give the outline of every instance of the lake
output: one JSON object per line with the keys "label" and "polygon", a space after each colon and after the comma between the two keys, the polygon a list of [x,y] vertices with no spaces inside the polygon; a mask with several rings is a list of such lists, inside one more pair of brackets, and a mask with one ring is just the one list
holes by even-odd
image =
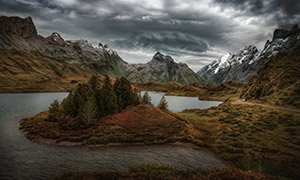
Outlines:
{"label": "lake", "polygon": [[[173,112],[179,112],[186,109],[205,109],[209,108],[213,106],[217,106],[223,102],[217,101],[206,101],[198,100],[198,98],[196,97],[175,96],[165,96],[166,100],[168,104],[168,109]],[[151,101],[154,106],[157,106],[159,103],[162,97],[165,93],[159,92],[154,92],[148,91],[149,96],[151,97]],[[141,94],[143,96],[145,92],[146,91],[142,91]]]}
{"label": "lake", "polygon": [[[47,110],[50,104],[55,99],[60,101],[67,96],[68,93],[22,93],[18,94],[0,94],[0,179],[47,179],[67,171],[79,170],[92,171],[127,171],[129,166],[145,163],[156,163],[172,165],[180,169],[207,168],[221,168],[226,165],[213,154],[189,148],[172,145],[127,146],[90,148],[80,147],[62,147],[43,145],[32,142],[25,137],[23,132],[19,130],[19,121],[26,117],[32,116],[41,111]],[[199,104],[195,102],[195,98],[166,96],[169,105],[169,109],[175,112],[188,108],[207,108],[218,103],[214,103],[203,101]],[[154,104],[158,103],[162,94],[160,93],[150,92],[151,97]]]}

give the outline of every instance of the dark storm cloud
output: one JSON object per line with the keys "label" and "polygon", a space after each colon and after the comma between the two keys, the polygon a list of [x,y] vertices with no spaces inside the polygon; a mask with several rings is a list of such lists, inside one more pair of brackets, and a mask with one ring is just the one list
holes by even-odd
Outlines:
{"label": "dark storm cloud", "polygon": [[253,13],[258,14],[256,13],[262,14],[266,14],[274,12],[279,10],[283,10],[286,14],[291,15],[299,14],[300,4],[299,0],[249,0],[213,0],[214,3],[218,3],[220,4],[232,6],[240,10],[244,11],[248,11],[249,13]]}
{"label": "dark storm cloud", "polygon": [[[162,51],[172,55],[172,54],[177,53],[176,55],[181,52],[183,51],[187,53],[192,53],[190,54],[206,52],[209,47],[209,45],[205,40],[201,39],[196,36],[194,36],[187,34],[183,34],[176,32],[164,32],[160,33],[158,32],[156,33],[147,33],[133,34],[128,37],[128,38],[120,40],[117,40],[113,43],[125,49],[133,47],[142,47],[152,49],[156,51]],[[172,52],[172,49],[179,50],[176,52]]]}
{"label": "dark storm cloud", "polygon": [[236,15],[258,16],[258,15],[263,16],[272,16],[271,22],[267,23],[272,23],[276,22],[277,23],[279,27],[286,28],[291,26],[292,24],[299,23],[300,7],[300,1],[298,0],[213,0],[214,5],[215,4],[220,5],[224,8],[228,7],[232,7],[239,12]]}
{"label": "dark storm cloud", "polygon": [[[125,57],[130,57],[130,59],[124,59],[130,62],[140,62],[142,56],[148,58],[158,51],[174,56],[179,61],[183,61],[191,65],[199,63],[199,67],[208,62],[221,56],[223,52],[230,51],[235,52],[243,46],[250,44],[263,44],[272,34],[273,28],[280,27],[288,27],[297,21],[299,2],[295,0],[290,1],[278,0],[263,1],[259,0],[250,0],[246,1],[236,0],[202,0],[204,1],[194,0],[185,1],[179,0],[133,0],[129,1],[119,0],[48,0],[0,0],[0,15],[4,15],[8,16],[15,15],[23,17],[32,16],[35,23],[40,34],[47,36],[54,31],[61,33],[65,39],[87,39],[95,44],[99,42],[107,43],[119,52]],[[225,12],[227,8],[233,8],[235,11]],[[136,52],[141,52],[135,60]]]}

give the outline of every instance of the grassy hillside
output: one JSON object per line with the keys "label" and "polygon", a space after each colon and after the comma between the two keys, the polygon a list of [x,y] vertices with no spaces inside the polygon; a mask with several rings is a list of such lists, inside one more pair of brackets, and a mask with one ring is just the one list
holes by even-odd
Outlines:
{"label": "grassy hillside", "polygon": [[247,98],[245,99],[259,100],[268,104],[274,105],[295,107],[300,109],[300,47],[298,47],[293,50],[287,53],[282,53],[271,59],[266,63],[256,76],[251,79],[248,84],[242,92],[241,96]]}
{"label": "grassy hillside", "polygon": [[235,104],[230,102],[226,102],[221,105],[205,110],[186,110],[177,114],[179,117],[188,121],[192,128],[189,129],[190,141],[202,147],[209,147],[223,159],[230,161],[237,167],[246,170],[250,170],[264,174],[270,174],[299,179],[300,175],[299,171],[300,153],[299,145],[300,141],[300,113],[291,111],[273,110],[275,109],[252,105],[240,104]]}
{"label": "grassy hillside", "polygon": [[55,61],[37,51],[26,51],[11,49],[13,50],[0,50],[0,93],[9,92],[31,92],[54,91],[69,91],[77,82],[86,81],[90,78],[91,75],[95,73],[100,74],[109,74],[115,77],[121,77],[126,73],[125,70],[118,67],[116,60],[112,57],[108,57],[107,61],[111,61],[109,67],[107,64],[101,65],[100,63],[79,65],[77,64],[71,64]]}

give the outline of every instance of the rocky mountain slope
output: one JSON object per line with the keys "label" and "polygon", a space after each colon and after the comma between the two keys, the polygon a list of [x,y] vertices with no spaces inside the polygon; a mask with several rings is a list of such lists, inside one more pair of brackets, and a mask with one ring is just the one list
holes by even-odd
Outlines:
{"label": "rocky mountain slope", "polygon": [[263,101],[273,105],[288,106],[292,106],[300,109],[300,44],[298,47],[288,52],[283,52],[270,59],[260,70],[256,76],[252,77],[247,85],[242,92],[241,97],[248,99],[259,99]]}
{"label": "rocky mountain slope", "polygon": [[117,53],[107,46],[100,43],[98,47],[95,47],[85,40],[65,41],[59,34],[54,32],[48,37],[43,37],[38,34],[32,19],[28,17],[24,19],[17,17],[10,17],[0,16],[0,49],[7,49],[5,50],[15,49],[27,51],[34,54],[38,54],[42,56],[61,63],[76,64],[84,68],[92,69],[95,73],[105,74],[107,73],[115,77],[120,77],[126,75],[126,72],[124,66],[126,63],[119,57]]}
{"label": "rocky mountain slope", "polygon": [[244,82],[248,82],[251,77],[257,74],[260,68],[272,57],[276,55],[281,52],[287,52],[295,47],[300,44],[300,30],[296,24],[291,30],[276,29],[273,34],[273,38],[272,41],[267,41],[262,52],[259,52],[255,46],[251,45],[245,47],[235,54],[228,54],[223,56],[218,60],[214,61],[201,69],[196,73],[201,77],[209,83],[214,84],[220,84],[231,80],[235,81]]}
{"label": "rocky mountain slope", "polygon": [[[92,74],[108,74],[114,77],[127,77],[131,80],[137,82],[157,81],[162,82],[174,81],[182,83],[188,83],[199,82],[197,75],[185,64],[177,63],[169,56],[157,55],[158,61],[154,60],[144,65],[131,65],[126,62],[113,50],[107,45],[99,44],[97,47],[85,40],[64,40],[58,32],[53,32],[50,36],[46,37],[39,35],[32,19],[28,17],[24,19],[17,17],[10,17],[0,16],[0,52],[1,56],[0,61],[0,92],[9,92],[16,88],[20,89],[28,88],[35,85],[34,91],[39,91],[38,86],[41,86],[43,90],[47,90],[47,83],[55,79],[55,82],[65,79],[72,79],[73,76],[86,76]],[[62,90],[65,88],[60,88],[53,86],[54,89]],[[42,86],[40,82],[46,83]],[[62,87],[69,87],[69,85],[65,85]],[[83,80],[84,78],[78,78]]]}
{"label": "rocky mountain slope", "polygon": [[202,79],[198,77],[196,73],[191,70],[187,65],[183,63],[179,63],[175,62],[173,58],[169,56],[164,55],[159,52],[158,52],[153,56],[152,60],[145,64],[135,64],[128,66],[127,70],[128,72],[128,79],[133,82],[142,83],[154,81],[157,82],[168,82],[172,81],[177,82],[184,84],[195,83],[203,83]]}

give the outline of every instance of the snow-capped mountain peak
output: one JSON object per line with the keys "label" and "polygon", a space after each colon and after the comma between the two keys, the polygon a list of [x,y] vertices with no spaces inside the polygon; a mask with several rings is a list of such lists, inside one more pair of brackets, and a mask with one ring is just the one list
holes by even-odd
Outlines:
{"label": "snow-capped mountain peak", "polygon": [[228,53],[222,56],[221,57],[217,62],[214,62],[214,65],[217,65],[217,67],[214,72],[215,73],[217,73],[218,72],[220,68],[224,68],[228,66],[229,65],[229,61],[231,58],[231,54],[229,51]]}
{"label": "snow-capped mountain peak", "polygon": [[277,29],[274,31],[272,41],[267,40],[264,49],[260,53],[254,45],[250,45],[243,48],[236,53],[228,57],[227,53],[218,60],[211,63],[204,67],[196,73],[201,77],[205,79],[210,83],[217,84],[228,81],[232,80],[234,81],[247,82],[252,76],[256,74],[261,67],[272,57],[283,51],[288,51],[294,48],[298,45],[300,45],[300,30],[297,24],[291,30]]}

